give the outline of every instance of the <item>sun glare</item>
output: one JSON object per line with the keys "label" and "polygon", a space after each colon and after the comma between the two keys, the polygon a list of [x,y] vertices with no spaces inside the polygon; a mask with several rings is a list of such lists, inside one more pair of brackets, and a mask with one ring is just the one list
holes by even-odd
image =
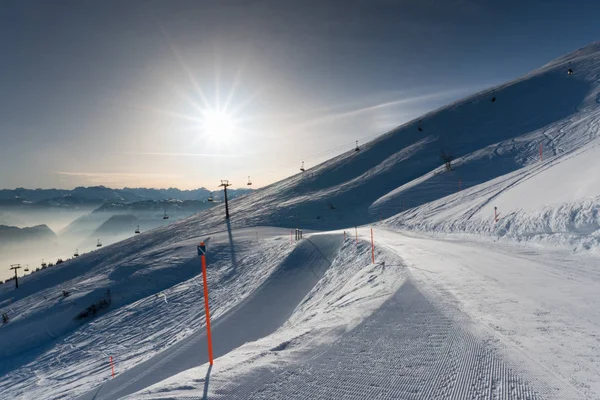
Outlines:
{"label": "sun glare", "polygon": [[204,134],[208,136],[212,141],[223,143],[229,143],[234,139],[235,133],[235,125],[231,117],[224,112],[212,110],[207,110],[203,112],[203,128]]}

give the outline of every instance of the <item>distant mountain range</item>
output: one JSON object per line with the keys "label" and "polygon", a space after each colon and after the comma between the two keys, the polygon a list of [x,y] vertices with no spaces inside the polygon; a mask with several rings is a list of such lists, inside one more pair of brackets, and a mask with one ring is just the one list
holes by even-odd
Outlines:
{"label": "distant mountain range", "polygon": [[[72,190],[50,189],[32,189],[18,188],[13,190],[5,189],[0,189],[0,206],[39,208],[53,207],[70,208],[94,204],[98,205],[110,202],[123,204],[147,201],[177,200],[186,201],[207,201],[212,192],[204,188],[189,190],[182,190],[174,188],[164,189],[134,188],[113,189],[102,186],[78,187]],[[251,189],[228,189],[228,197],[233,198],[238,197],[251,191]],[[216,191],[215,191],[216,196],[223,194]]]}
{"label": "distant mountain range", "polygon": [[0,225],[0,249],[2,245],[13,244],[22,244],[29,241],[51,240],[57,238],[57,236],[47,225],[38,225],[33,227],[21,228],[12,226]]}
{"label": "distant mountain range", "polygon": [[[79,247],[83,248],[100,239],[106,244],[132,236],[137,225],[143,232],[208,209],[219,204],[217,198],[213,202],[193,200],[171,200],[148,200],[131,203],[107,202],[91,212],[76,219],[60,232],[60,238],[72,241],[79,241],[86,239]],[[168,220],[163,219],[165,214],[169,216]]]}
{"label": "distant mountain range", "polygon": [[183,212],[188,211],[198,212],[213,206],[213,203],[207,202],[207,199],[199,200],[188,200],[170,199],[168,200],[148,200],[131,203],[110,202],[106,202],[93,211],[95,213],[137,211],[158,211],[161,213],[164,211],[179,211]]}

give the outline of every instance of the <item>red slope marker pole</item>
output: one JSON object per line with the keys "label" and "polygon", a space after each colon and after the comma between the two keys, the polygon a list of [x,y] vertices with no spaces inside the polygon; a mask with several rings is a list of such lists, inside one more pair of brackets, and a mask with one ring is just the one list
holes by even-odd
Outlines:
{"label": "red slope marker pole", "polygon": [[111,367],[112,377],[113,378],[115,377],[114,366],[113,362],[113,358],[114,357],[110,356],[110,363]]}
{"label": "red slope marker pole", "polygon": [[372,251],[372,261],[373,265],[375,263],[374,256],[374,243],[373,234],[373,230],[371,227],[371,235]]}
{"label": "red slope marker pole", "polygon": [[358,238],[357,231],[357,227],[355,227],[356,241],[356,246],[358,243]]}
{"label": "red slope marker pole", "polygon": [[209,299],[208,294],[208,290],[206,268],[206,255],[205,257],[206,250],[204,242],[201,242],[198,248],[198,254],[201,256],[202,264],[203,284],[204,288],[204,300],[206,320],[208,351],[210,365],[213,365],[212,338],[211,335],[210,320]]}

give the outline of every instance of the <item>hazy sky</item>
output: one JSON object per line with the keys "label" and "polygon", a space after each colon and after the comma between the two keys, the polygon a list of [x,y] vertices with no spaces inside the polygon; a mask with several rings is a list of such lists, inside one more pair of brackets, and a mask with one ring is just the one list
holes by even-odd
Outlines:
{"label": "hazy sky", "polygon": [[[204,0],[124,1],[14,1],[0,0],[0,187],[72,187],[80,185],[175,187],[216,187],[221,179],[229,179],[235,187],[244,185],[249,174],[257,187],[297,172],[303,159],[308,167],[353,147],[355,140],[364,141],[432,109],[489,86],[523,75],[556,57],[600,39],[600,1],[369,0],[253,1]],[[225,134],[218,133],[208,110],[218,110],[232,121]]]}

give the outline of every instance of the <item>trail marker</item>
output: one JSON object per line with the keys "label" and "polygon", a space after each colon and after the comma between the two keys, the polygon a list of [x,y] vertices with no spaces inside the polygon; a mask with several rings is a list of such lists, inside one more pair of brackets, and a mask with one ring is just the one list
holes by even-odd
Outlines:
{"label": "trail marker", "polygon": [[355,227],[356,241],[356,245],[358,245],[358,240],[357,227]]}
{"label": "trail marker", "polygon": [[202,266],[203,281],[204,291],[204,300],[206,320],[208,351],[210,365],[213,365],[212,339],[211,335],[210,320],[209,299],[208,294],[207,275],[206,270],[206,250],[205,243],[201,242],[199,246],[197,247],[198,251],[198,255],[201,256]]}
{"label": "trail marker", "polygon": [[112,377],[113,378],[115,377],[114,366],[113,362],[113,358],[114,357],[110,356],[110,361]]}

